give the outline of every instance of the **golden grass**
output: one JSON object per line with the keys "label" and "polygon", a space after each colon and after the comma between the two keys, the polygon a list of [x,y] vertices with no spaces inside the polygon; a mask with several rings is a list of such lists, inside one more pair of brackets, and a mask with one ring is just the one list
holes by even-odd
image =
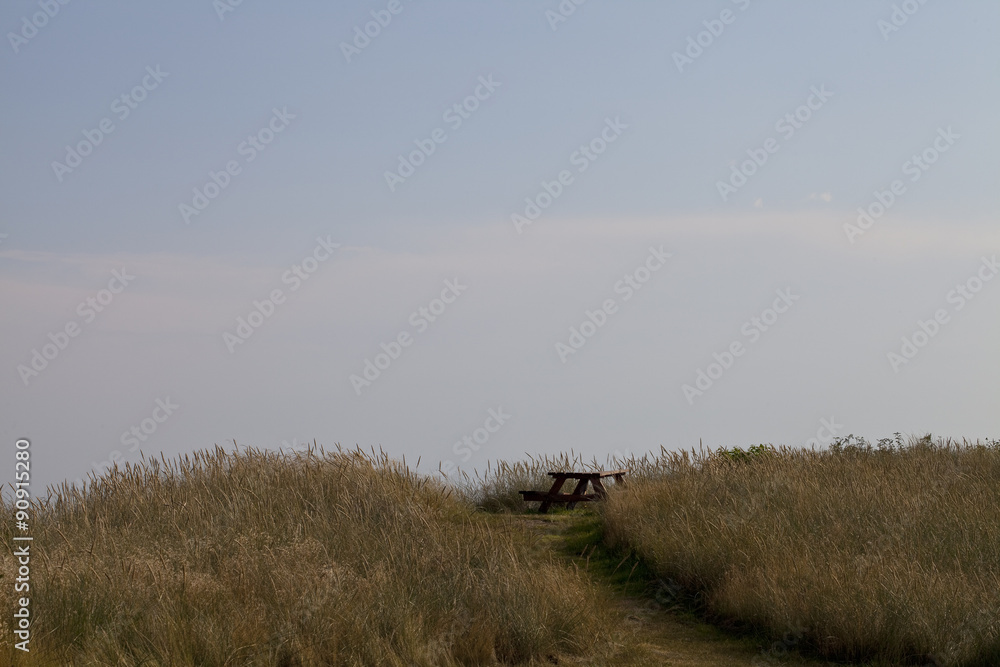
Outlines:
{"label": "golden grass", "polygon": [[851,437],[827,451],[756,448],[754,453],[663,453],[630,478],[630,485],[613,493],[603,509],[606,537],[613,543],[634,547],[656,572],[701,595],[706,613],[781,637],[793,633],[825,657],[941,665],[1000,665],[1000,442],[911,441],[908,445],[883,439],[876,448]]}
{"label": "golden grass", "polygon": [[[913,665],[1000,665],[1000,443],[880,442],[878,449],[850,437],[826,452],[754,447],[748,452],[678,453],[586,463],[573,453],[498,465],[451,488],[381,456],[314,450],[290,457],[256,450],[230,453],[218,448],[173,461],[150,461],[108,472],[84,490],[63,486],[33,510],[32,579],[33,638],[29,657],[13,649],[10,614],[0,617],[0,667],[18,665],[416,665],[645,665],[665,654],[688,665],[694,648],[737,665],[779,662],[774,650],[752,658],[717,638],[695,647],[688,636],[673,649],[649,642],[659,625],[633,633],[610,589],[558,555],[514,513],[527,509],[516,491],[549,487],[549,469],[627,468],[627,487],[612,488],[609,502],[597,504],[608,546],[634,549],[659,576],[692,592],[709,618],[750,629],[830,658]],[[12,609],[14,561],[9,548],[0,553],[0,608]],[[9,546],[13,528],[3,522],[0,537]],[[666,618],[658,620],[667,636],[676,631]]]}
{"label": "golden grass", "polygon": [[[538,503],[525,503],[518,492],[522,490],[548,491],[554,481],[547,473],[551,471],[577,471],[611,469],[629,469],[634,475],[641,470],[652,471],[657,461],[647,456],[642,459],[617,457],[609,457],[602,465],[595,459],[585,462],[582,456],[571,451],[567,454],[529,456],[526,460],[510,462],[506,461],[490,462],[484,472],[474,471],[473,475],[464,474],[454,485],[455,490],[468,502],[484,511],[500,513],[522,513],[538,507]],[[571,483],[567,482],[561,493],[568,493],[572,491]],[[613,482],[607,481],[607,486],[613,486]]]}
{"label": "golden grass", "polygon": [[[518,521],[480,514],[441,483],[415,474],[384,457],[311,451],[291,458],[261,451],[228,452],[218,448],[174,461],[149,461],[106,473],[85,490],[64,486],[33,511],[32,580],[33,637],[30,657],[13,648],[11,614],[0,616],[0,665],[304,665],[433,666],[541,663],[550,655],[600,655],[613,650],[612,619],[597,611],[597,594],[586,578],[537,548]],[[8,548],[0,554],[0,608],[12,610],[14,560]],[[11,545],[11,525],[4,521],[0,540]]]}

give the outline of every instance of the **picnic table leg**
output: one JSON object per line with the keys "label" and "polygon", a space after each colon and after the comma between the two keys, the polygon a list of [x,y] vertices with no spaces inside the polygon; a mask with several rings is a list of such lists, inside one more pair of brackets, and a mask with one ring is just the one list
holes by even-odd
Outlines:
{"label": "picnic table leg", "polygon": [[614,474],[614,478],[616,482],[616,485],[623,485],[625,484],[624,477],[624,473]]}
{"label": "picnic table leg", "polygon": [[607,495],[607,491],[602,482],[599,478],[594,478],[592,481],[594,487],[595,495],[601,499],[605,499]]}
{"label": "picnic table leg", "polygon": [[542,502],[539,508],[539,513],[546,513],[551,505],[553,496],[559,493],[566,480],[566,476],[556,476],[554,481],[548,493],[548,498]]}
{"label": "picnic table leg", "polygon": [[[585,493],[588,482],[588,478],[582,478],[578,483],[573,491],[573,495],[579,495]],[[567,503],[567,510],[573,510],[577,502],[573,501]]]}

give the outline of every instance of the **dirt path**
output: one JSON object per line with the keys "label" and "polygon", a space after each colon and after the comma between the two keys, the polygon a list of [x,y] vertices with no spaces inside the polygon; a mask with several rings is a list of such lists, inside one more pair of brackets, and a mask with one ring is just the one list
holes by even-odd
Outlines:
{"label": "dirt path", "polygon": [[584,510],[540,515],[522,515],[517,518],[538,535],[541,548],[551,549],[589,573],[595,582],[608,593],[608,600],[617,607],[639,645],[648,656],[640,660],[606,667],[624,667],[628,665],[668,665],[682,667],[763,667],[767,666],[812,667],[829,663],[802,657],[781,643],[765,645],[758,639],[737,637],[699,620],[678,604],[670,587],[661,584],[650,594],[648,573],[636,572],[635,560],[616,564],[598,545],[599,524],[593,514]]}

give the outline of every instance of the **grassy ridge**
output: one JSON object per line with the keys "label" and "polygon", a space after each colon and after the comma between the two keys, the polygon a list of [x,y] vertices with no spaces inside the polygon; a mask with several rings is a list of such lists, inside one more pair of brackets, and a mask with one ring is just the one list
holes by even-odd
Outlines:
{"label": "grassy ridge", "polygon": [[[561,470],[597,470],[602,468],[597,461],[585,462],[580,455],[571,452],[554,455],[528,456],[527,460],[510,462],[504,461],[489,464],[483,473],[474,472],[473,476],[465,475],[455,483],[455,489],[467,502],[484,511],[496,513],[523,513],[537,508],[537,504],[524,502],[518,491],[532,489],[548,491],[553,481],[547,472]],[[561,493],[569,493],[572,489],[571,482],[567,482]]]}
{"label": "grassy ridge", "polygon": [[[504,464],[450,487],[387,459],[349,451],[285,456],[256,450],[203,452],[174,461],[152,461],[107,473],[84,491],[65,487],[33,512],[32,655],[14,651],[9,616],[0,616],[0,665],[494,665],[644,665],[682,659],[684,664],[777,664],[789,648],[806,646],[824,656],[876,664],[1000,665],[1000,444],[880,440],[877,448],[851,436],[823,452],[757,447],[706,453],[675,453],[588,464],[572,454]],[[549,469],[626,468],[628,484],[586,511],[532,519],[517,490],[549,487]],[[690,631],[647,608],[689,611],[753,632],[738,641]],[[9,549],[0,551],[0,608],[12,609],[14,562]],[[11,545],[11,524],[0,524],[0,540]],[[754,656],[756,637],[772,645]],[[624,598],[645,590],[649,599]]]}
{"label": "grassy ridge", "polygon": [[[356,453],[310,454],[292,458],[251,450],[237,454],[217,448],[172,463],[152,461],[107,473],[85,492],[65,487],[33,516],[32,602],[34,635],[30,660],[12,647],[9,614],[0,617],[0,665],[430,665],[529,664],[551,655],[600,654],[610,643],[611,620],[595,612],[595,592],[585,578],[534,548],[525,530],[514,520],[479,514],[440,483],[419,476],[384,458],[372,459]],[[9,550],[1,552],[2,581],[11,582],[15,566]],[[0,608],[13,609],[13,585],[0,584]],[[11,545],[9,523],[0,538]]]}
{"label": "grassy ridge", "polygon": [[827,451],[758,448],[710,454],[666,453],[646,464],[630,485],[613,493],[604,510],[606,536],[614,543],[632,546],[660,574],[701,595],[706,613],[779,636],[793,633],[825,657],[941,665],[1000,665],[1000,442],[960,444],[926,438],[903,446],[901,441],[881,440],[878,447],[848,438]]}

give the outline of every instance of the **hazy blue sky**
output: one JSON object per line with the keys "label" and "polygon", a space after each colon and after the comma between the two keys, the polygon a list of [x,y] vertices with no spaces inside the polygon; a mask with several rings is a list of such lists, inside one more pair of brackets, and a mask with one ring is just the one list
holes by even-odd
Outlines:
{"label": "hazy blue sky", "polygon": [[875,438],[897,431],[975,437],[1000,436],[998,228],[998,4],[990,2],[623,2],[260,2],[99,3],[15,0],[0,8],[3,108],[0,159],[1,438],[30,438],[36,484],[78,479],[113,459],[188,452],[217,444],[294,448],[305,440],[384,449],[432,469],[442,462],[482,468],[488,460],[571,449],[590,455],[764,442],[805,445],[852,433]]}

